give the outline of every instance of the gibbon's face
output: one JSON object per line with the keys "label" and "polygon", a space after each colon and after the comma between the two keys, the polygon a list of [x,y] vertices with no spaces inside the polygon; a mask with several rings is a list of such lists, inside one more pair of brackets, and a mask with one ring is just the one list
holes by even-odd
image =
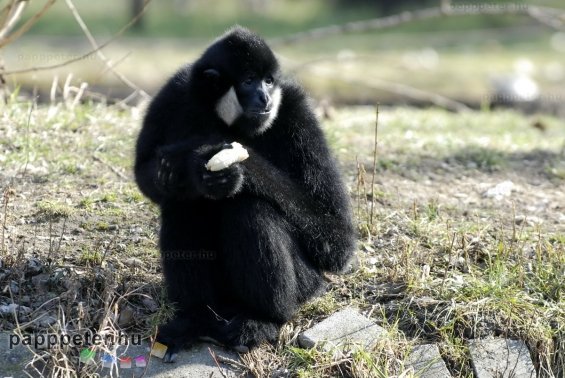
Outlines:
{"label": "gibbon's face", "polygon": [[216,107],[216,110],[221,119],[229,126],[233,124],[237,119],[241,119],[246,122],[242,127],[254,128],[254,130],[245,130],[253,134],[261,134],[270,127],[277,116],[282,97],[282,92],[273,75],[269,74],[259,75],[252,73],[247,73],[232,86],[219,100]]}

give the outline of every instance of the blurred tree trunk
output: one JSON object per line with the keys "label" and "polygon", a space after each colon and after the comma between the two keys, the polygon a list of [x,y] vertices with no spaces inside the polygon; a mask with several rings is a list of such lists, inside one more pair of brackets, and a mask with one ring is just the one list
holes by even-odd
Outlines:
{"label": "blurred tree trunk", "polygon": [[[131,18],[133,18],[137,16],[143,9],[144,4],[144,0],[131,0],[130,6],[131,14]],[[144,29],[145,27],[144,17],[146,15],[139,17],[135,23],[132,26],[135,30],[140,31]]]}

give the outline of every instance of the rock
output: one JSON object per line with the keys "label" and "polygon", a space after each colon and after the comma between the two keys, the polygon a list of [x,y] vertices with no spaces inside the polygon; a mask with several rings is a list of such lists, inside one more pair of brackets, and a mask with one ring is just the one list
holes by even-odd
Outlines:
{"label": "rock", "polygon": [[[16,346],[14,341],[15,335],[3,332],[0,332],[0,376],[18,378],[40,377],[41,375],[33,371],[33,368],[26,368],[26,365],[32,360],[33,356],[32,352],[25,346],[20,343]],[[36,365],[40,372],[43,370],[37,365]]]}
{"label": "rock", "polygon": [[298,340],[301,347],[306,348],[311,348],[320,343],[324,343],[324,349],[329,350],[333,348],[341,348],[350,344],[358,344],[364,347],[371,348],[379,337],[386,331],[374,322],[361,314],[358,309],[350,308],[346,308],[336,313],[299,335]]}
{"label": "rock", "polygon": [[10,294],[10,293],[14,295],[19,293],[19,286],[17,282],[12,280],[13,281],[10,281],[9,285],[6,285],[2,291],[6,294]]}
{"label": "rock", "polygon": [[144,306],[151,312],[156,312],[159,308],[159,306],[153,298],[149,297],[143,297],[141,301]]}
{"label": "rock", "polygon": [[139,226],[135,227],[131,227],[129,231],[130,231],[131,234],[141,234],[143,232],[143,228]]}
{"label": "rock", "polygon": [[[165,378],[183,377],[200,378],[219,377],[246,377],[239,370],[221,362],[222,357],[235,361],[239,361],[239,356],[233,352],[227,351],[219,347],[209,344],[199,344],[188,350],[184,350],[179,353],[175,363],[169,364],[164,363],[158,358],[149,356],[149,347],[146,342],[141,345],[119,346],[117,356],[127,356],[133,360],[131,368],[124,368],[114,365],[112,370],[108,367],[100,367],[98,371],[101,377],[114,376]],[[0,333],[0,376],[9,376],[14,378],[50,376],[47,371],[36,365],[43,374],[41,375],[24,368],[34,357],[26,346],[14,345],[10,349],[10,333]],[[137,356],[143,356],[147,362],[147,371],[142,367],[137,367],[134,361]],[[94,362],[99,363],[103,356],[99,351],[95,353]],[[218,366],[211,355],[209,349],[217,355]],[[30,374],[28,376],[24,371]]]}
{"label": "rock", "polygon": [[50,326],[54,324],[58,321],[57,317],[54,316],[47,313],[42,313],[44,314],[40,315],[38,323],[40,327],[44,328],[48,328]]}
{"label": "rock", "polygon": [[417,377],[422,378],[450,378],[451,374],[447,368],[445,363],[440,354],[437,345],[433,344],[425,344],[421,345],[415,346],[409,355],[405,364],[405,367],[413,369]]}
{"label": "rock", "polygon": [[291,371],[288,369],[278,369],[271,373],[271,375],[270,378],[288,378],[292,376]]}
{"label": "rock", "polygon": [[131,307],[127,306],[123,308],[119,315],[117,323],[119,327],[124,328],[131,324],[134,318],[134,311]]}
{"label": "rock", "polygon": [[504,181],[489,189],[483,193],[483,196],[497,200],[500,200],[505,197],[509,196],[514,188],[513,182],[509,181]]}
{"label": "rock", "polygon": [[473,340],[469,341],[469,348],[471,356],[473,368],[475,372],[476,378],[536,378],[536,373],[528,349],[524,342],[520,340],[514,340],[499,338],[491,339]]}
{"label": "rock", "polygon": [[515,216],[515,222],[518,226],[525,222],[529,226],[533,226],[540,225],[543,223],[543,219],[540,218],[535,216],[519,215]]}
{"label": "rock", "polygon": [[359,259],[356,253],[349,259],[349,260],[346,264],[341,273],[344,274],[350,274],[358,270],[360,265]]}
{"label": "rock", "polygon": [[130,267],[142,267],[144,264],[142,260],[138,258],[132,257],[130,257],[123,261],[125,265],[129,266]]}
{"label": "rock", "polygon": [[43,273],[36,276],[31,277],[31,282],[39,294],[40,293],[45,293],[47,290],[49,286],[49,274],[45,273]]}
{"label": "rock", "polygon": [[24,295],[19,298],[21,299],[19,299],[22,304],[28,306],[31,304],[31,297],[28,295]]}
{"label": "rock", "polygon": [[10,315],[14,313],[14,312],[19,313],[27,314],[31,312],[31,309],[28,307],[20,305],[13,303],[6,305],[0,305],[0,314],[3,315]]}
{"label": "rock", "polygon": [[[126,351],[124,346],[118,349],[118,354],[123,353],[134,360],[137,356],[144,356],[148,364],[147,370],[144,375],[145,368],[140,367],[136,367],[134,362],[132,369],[126,369],[118,367],[119,376],[163,378],[186,377],[196,378],[223,377],[235,378],[241,376],[241,372],[232,367],[221,362],[222,357],[237,361],[241,360],[237,354],[214,345],[205,343],[196,345],[188,350],[182,350],[177,357],[175,363],[163,363],[161,359],[149,355],[149,348],[148,344],[144,343],[140,346],[129,346]],[[110,374],[110,368],[101,368],[101,376],[106,376]],[[210,350],[217,355],[219,367],[210,353]],[[101,356],[98,355],[95,357],[100,360]],[[114,365],[114,372],[116,368]]]}
{"label": "rock", "polygon": [[27,262],[27,271],[30,275],[34,275],[38,274],[42,271],[43,267],[43,266],[40,260],[32,257]]}

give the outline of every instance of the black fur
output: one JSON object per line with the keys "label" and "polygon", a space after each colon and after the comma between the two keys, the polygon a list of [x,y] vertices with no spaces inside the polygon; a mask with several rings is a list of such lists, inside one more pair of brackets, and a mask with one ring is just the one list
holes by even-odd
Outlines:
{"label": "black fur", "polygon": [[[264,341],[275,342],[281,325],[290,319],[300,306],[323,288],[323,271],[340,272],[352,255],[355,241],[348,196],[321,130],[302,89],[295,83],[280,76],[277,60],[262,38],[238,26],[211,45],[199,60],[176,73],[153,100],[147,112],[137,144],[135,171],[137,183],[144,194],[160,205],[162,222],[160,240],[163,267],[169,298],[177,307],[175,319],[160,327],[158,339],[169,347],[165,361],[173,361],[175,352],[184,344],[199,337],[210,337],[227,346],[253,347]],[[271,127],[260,135],[251,131],[259,126],[243,115],[228,127],[215,112],[216,101],[247,72],[274,76],[276,85],[282,89],[282,100],[278,114]],[[209,158],[233,141],[241,143],[249,152],[249,159],[217,172],[209,172],[203,167]],[[219,75],[210,75],[208,69],[214,69]]]}

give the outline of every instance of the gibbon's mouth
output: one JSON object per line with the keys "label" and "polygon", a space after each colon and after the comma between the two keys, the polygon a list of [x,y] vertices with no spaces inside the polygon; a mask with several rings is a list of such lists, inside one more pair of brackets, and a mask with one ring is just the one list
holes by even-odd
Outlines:
{"label": "gibbon's mouth", "polygon": [[270,111],[250,111],[247,113],[251,116],[260,116],[258,117],[269,116],[271,114],[272,110],[268,110]]}

